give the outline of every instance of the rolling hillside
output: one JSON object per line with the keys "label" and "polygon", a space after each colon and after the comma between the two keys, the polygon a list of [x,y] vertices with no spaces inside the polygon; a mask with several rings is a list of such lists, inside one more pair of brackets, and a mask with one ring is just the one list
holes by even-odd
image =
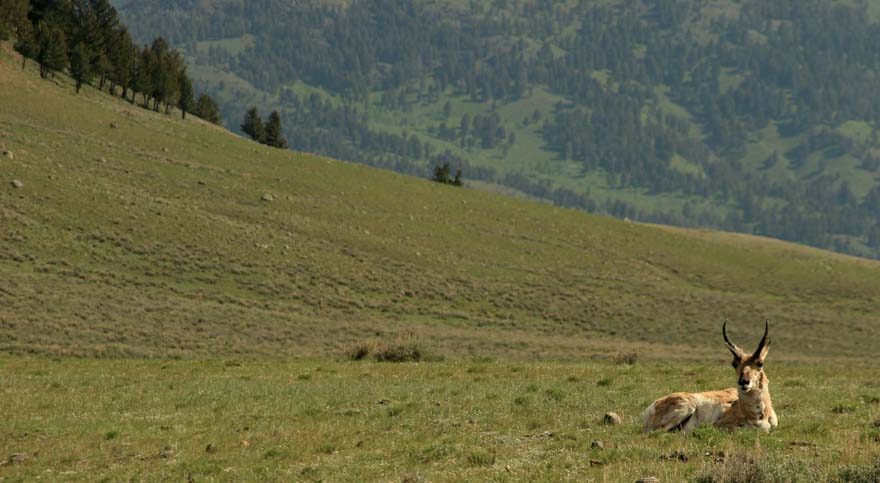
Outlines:
{"label": "rolling hillside", "polygon": [[880,1],[835,1],[686,0],[470,1],[355,0],[310,2],[214,0],[200,2],[119,0],[114,1],[138,38],[145,41],[162,34],[185,51],[198,84],[220,100],[229,128],[236,129],[247,106],[280,110],[293,148],[426,177],[430,165],[446,161],[464,167],[465,177],[489,191],[515,192],[566,206],[643,221],[759,234],[867,257],[880,257],[880,136],[880,106],[873,95],[880,87],[876,46],[880,39]]}
{"label": "rolling hillside", "polygon": [[859,357],[875,353],[878,338],[880,264],[760,238],[647,226],[467,189],[459,189],[358,165],[260,146],[198,120],[152,113],[86,87],[78,96],[66,78],[43,81],[4,46],[0,63],[0,145],[11,154],[0,158],[0,351],[94,356],[187,357],[237,353],[285,356],[337,355],[355,343],[374,340],[418,339],[442,356],[500,355],[506,358],[578,358],[638,351],[644,357],[719,357],[719,321],[730,318],[734,335],[753,334],[765,316],[771,319],[778,358]]}

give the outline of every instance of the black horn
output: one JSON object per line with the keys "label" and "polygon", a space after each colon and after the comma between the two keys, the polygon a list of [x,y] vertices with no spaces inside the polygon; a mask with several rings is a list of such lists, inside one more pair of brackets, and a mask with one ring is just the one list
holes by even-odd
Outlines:
{"label": "black horn", "polygon": [[741,349],[730,341],[726,333],[726,326],[727,320],[725,320],[722,327],[722,331],[725,343],[727,347],[734,356],[738,358],[742,358],[742,353]]}
{"label": "black horn", "polygon": [[769,330],[769,320],[765,318],[765,332],[760,342],[758,347],[753,356],[754,357],[759,357],[764,348],[769,344],[768,334]]}

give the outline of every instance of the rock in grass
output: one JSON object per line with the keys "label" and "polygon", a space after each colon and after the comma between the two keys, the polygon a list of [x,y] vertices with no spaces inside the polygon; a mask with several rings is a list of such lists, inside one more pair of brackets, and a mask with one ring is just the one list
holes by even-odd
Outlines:
{"label": "rock in grass", "polygon": [[604,449],[604,443],[599,440],[595,440],[591,442],[591,448],[594,449]]}
{"label": "rock in grass", "polygon": [[213,444],[208,444],[205,450],[207,454],[208,453],[211,454],[216,453],[217,449]]}
{"label": "rock in grass", "polygon": [[677,450],[667,455],[661,455],[660,458],[661,461],[674,461],[687,462],[689,457],[683,452]]}
{"label": "rock in grass", "polygon": [[10,455],[7,461],[11,464],[19,464],[23,463],[27,461],[31,458],[29,454],[23,453],[15,453]]}
{"label": "rock in grass", "polygon": [[14,155],[12,151],[3,149],[2,151],[2,155],[10,159],[14,159]]}
{"label": "rock in grass", "polygon": [[110,128],[113,129],[118,129],[119,127],[119,125],[115,123],[111,122],[110,124]]}
{"label": "rock in grass", "polygon": [[620,425],[622,421],[620,417],[617,413],[613,412],[609,412],[604,415],[603,421],[605,425]]}
{"label": "rock in grass", "polygon": [[649,477],[644,477],[637,480],[636,483],[658,483],[661,481],[657,478],[652,476],[647,476]]}
{"label": "rock in grass", "polygon": [[24,187],[24,183],[19,180],[15,179],[11,181],[11,186],[14,188],[19,189]]}
{"label": "rock in grass", "polygon": [[269,193],[264,193],[261,198],[261,200],[265,202],[270,202],[275,200],[273,199],[275,199],[273,195]]}

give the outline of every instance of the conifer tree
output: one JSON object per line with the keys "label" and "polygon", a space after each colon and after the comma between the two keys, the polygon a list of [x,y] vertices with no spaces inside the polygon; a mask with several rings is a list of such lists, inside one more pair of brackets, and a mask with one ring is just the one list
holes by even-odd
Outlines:
{"label": "conifer tree", "polygon": [[93,74],[90,62],[91,54],[88,48],[84,42],[79,42],[71,52],[70,61],[70,71],[71,77],[75,80],[76,90],[78,94],[84,83],[88,83],[91,79]]}
{"label": "conifer tree", "polygon": [[0,5],[0,40],[7,40],[11,33],[19,31],[24,25],[28,23],[27,15],[30,8],[30,4],[29,0],[4,0]]}
{"label": "conifer tree", "polygon": [[110,62],[112,66],[111,81],[112,79],[111,92],[115,85],[122,86],[122,91],[121,96],[127,99],[127,93],[130,87],[132,74],[134,70],[132,67],[136,55],[133,49],[134,44],[128,31],[124,26],[120,26],[114,33],[114,48],[110,53]]}
{"label": "conifer tree", "polygon": [[263,143],[265,139],[265,130],[258,111],[256,107],[252,107],[247,110],[241,126],[242,131],[252,139],[258,142]]}
{"label": "conifer tree", "polygon": [[92,50],[92,67],[96,75],[100,76],[99,88],[103,89],[108,77],[112,75],[113,67],[111,57],[116,50],[122,48],[117,43],[118,38],[116,34],[119,27],[119,21],[117,13],[108,0],[87,0],[89,5],[89,20],[88,24],[90,42],[89,46]]}
{"label": "conifer tree", "polygon": [[446,184],[450,184],[450,167],[448,162],[444,162],[435,166],[432,180],[439,183]]}
{"label": "conifer tree", "polygon": [[177,105],[181,111],[182,119],[186,119],[186,113],[192,110],[194,102],[194,95],[191,81],[188,77],[184,69],[181,73],[179,79],[179,86],[178,90],[179,92]]}
{"label": "conifer tree", "polygon": [[195,113],[201,118],[209,122],[220,125],[222,119],[221,118],[219,109],[212,97],[207,94],[203,93],[198,99],[196,103]]}
{"label": "conifer tree", "polygon": [[150,50],[154,59],[150,65],[149,75],[150,79],[150,93],[153,98],[153,110],[158,112],[160,102],[167,102],[169,94],[168,90],[170,85],[169,76],[167,69],[167,56],[169,52],[169,47],[167,41],[162,37],[157,37],[150,46]]}
{"label": "conifer tree", "polygon": [[150,98],[153,94],[153,78],[152,74],[157,61],[152,49],[148,46],[144,46],[139,56],[138,67],[136,77],[136,90],[142,93],[143,97],[143,108],[150,108]]}
{"label": "conifer tree", "polygon": [[20,54],[22,55],[22,69],[25,69],[27,58],[35,58],[39,52],[39,48],[33,26],[30,22],[25,22],[18,30],[17,40],[14,45],[14,49]]}
{"label": "conifer tree", "polygon": [[130,51],[130,58],[127,87],[131,92],[130,102],[134,105],[138,86],[140,68],[141,70],[140,61],[140,50],[137,44],[132,42],[128,48]]}
{"label": "conifer tree", "polygon": [[264,143],[270,146],[278,148],[285,149],[288,147],[287,141],[283,134],[281,119],[277,111],[273,111],[269,117],[265,129],[265,138]]}
{"label": "conifer tree", "polygon": [[60,27],[50,25],[46,22],[41,22],[38,31],[38,36],[39,50],[37,56],[37,60],[40,65],[40,75],[44,79],[55,72],[64,69],[67,64],[67,49],[65,36]]}

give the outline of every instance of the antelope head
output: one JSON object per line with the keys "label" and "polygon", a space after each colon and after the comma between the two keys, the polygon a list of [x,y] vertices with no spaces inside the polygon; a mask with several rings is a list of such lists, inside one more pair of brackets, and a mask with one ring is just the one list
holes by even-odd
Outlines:
{"label": "antelope head", "polygon": [[728,349],[733,355],[732,366],[736,369],[738,378],[738,389],[743,392],[748,392],[758,389],[763,389],[766,377],[763,371],[764,361],[769,349],[769,341],[768,336],[769,322],[765,320],[765,331],[763,337],[754,353],[750,354],[745,353],[736,345],[729,340],[726,331],[726,320],[724,323],[722,329],[724,340]]}

